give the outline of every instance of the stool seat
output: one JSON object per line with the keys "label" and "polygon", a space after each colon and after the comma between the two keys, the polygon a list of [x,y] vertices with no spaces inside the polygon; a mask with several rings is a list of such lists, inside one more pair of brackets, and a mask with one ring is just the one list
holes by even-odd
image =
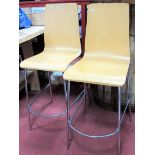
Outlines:
{"label": "stool seat", "polygon": [[77,82],[81,82],[101,85],[116,86],[120,87],[125,83],[129,65],[130,60],[129,37],[129,8],[128,4],[122,3],[107,3],[101,4],[92,4],[88,5],[87,20],[86,34],[85,45],[85,53],[83,59],[66,70],[64,74],[64,79]]}
{"label": "stool seat", "polygon": [[25,60],[21,62],[20,67],[23,68],[34,70],[39,70],[53,72],[57,71],[58,72],[64,72],[68,66],[75,58],[79,56],[81,52],[80,37],[79,31],[78,14],[78,8],[77,4],[73,3],[68,3],[64,4],[47,4],[45,7],[45,26],[44,35],[45,47],[43,52],[39,54]]}
{"label": "stool seat", "polygon": [[[124,115],[129,104],[130,100],[126,100],[126,106],[122,115],[121,112],[121,88],[125,83],[129,66],[130,59],[129,38],[129,5],[124,3],[98,3],[96,4],[89,4],[87,8],[87,24],[86,28],[85,49],[84,57],[78,62],[72,66],[67,68],[63,76],[66,82],[66,86],[67,90],[66,94],[67,112],[67,119],[68,125],[70,129],[79,134],[86,137],[93,138],[104,138],[112,136],[117,134],[117,155],[121,155],[120,131],[121,127],[121,123],[123,119]],[[86,132],[82,131],[78,128],[76,128],[73,122],[76,116],[75,116],[82,103],[84,103],[84,113],[87,106],[87,99],[89,99],[88,89],[86,83],[101,85],[114,86],[118,87],[118,92],[117,96],[118,104],[118,121],[117,128],[111,133],[96,135],[89,134]],[[84,89],[73,102],[74,103],[79,101],[76,108],[72,114],[72,116],[69,108],[71,100],[70,99],[70,81],[79,82],[84,82]],[[68,145],[70,145],[69,140],[73,140],[72,132],[68,131]],[[129,99],[129,94],[126,98]],[[78,118],[76,120],[78,123]],[[128,89],[125,90],[128,92]]]}
{"label": "stool seat", "polygon": [[[76,59],[81,53],[80,36],[79,30],[78,9],[78,5],[75,3],[58,3],[56,4],[47,4],[45,7],[45,24],[44,37],[45,47],[43,52],[25,60],[20,63],[20,67],[25,69],[25,75],[24,73],[25,79],[25,83],[26,101],[28,113],[29,125],[29,129],[32,129],[31,116],[32,113],[35,116],[47,118],[62,116],[66,114],[67,112],[67,108],[62,112],[49,114],[45,114],[41,109],[41,111],[35,110],[32,108],[32,104],[34,104],[36,99],[38,99],[44,92],[49,86],[50,96],[50,101],[46,106],[52,103],[53,103],[52,82],[51,76],[51,72],[59,72],[63,73],[74,59]],[[28,83],[27,76],[27,70],[37,70],[46,71],[48,74],[48,84],[38,93],[37,94],[31,102],[29,99]],[[66,97],[66,87],[65,87],[64,87],[64,91]],[[67,127],[67,132],[68,134],[69,127]],[[73,104],[69,107],[71,108]],[[65,86],[65,82],[64,81],[64,85]],[[45,107],[44,105],[43,110]]]}
{"label": "stool seat", "polygon": [[29,69],[34,70],[50,71],[55,72],[53,71],[64,72],[68,66],[69,63],[73,60],[80,55],[80,52],[65,51],[61,51],[50,49],[49,51],[49,48],[46,52],[46,50],[43,52],[25,60],[20,64],[20,67]]}
{"label": "stool seat", "polygon": [[97,84],[101,85],[118,86],[123,86],[126,80],[126,77],[129,65],[129,58],[125,57],[118,57],[120,56],[114,57],[105,57],[107,56],[101,57],[97,57],[85,56],[85,57],[75,64],[67,69],[64,74],[64,79],[71,81],[81,82],[86,83]]}

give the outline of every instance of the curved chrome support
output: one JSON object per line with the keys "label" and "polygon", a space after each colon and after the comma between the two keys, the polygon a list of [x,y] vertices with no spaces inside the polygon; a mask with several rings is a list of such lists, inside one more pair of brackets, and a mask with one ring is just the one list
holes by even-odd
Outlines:
{"label": "curved chrome support", "polygon": [[61,116],[65,114],[66,114],[67,111],[65,110],[64,112],[55,114],[44,114],[37,112],[35,112],[32,108],[30,104],[28,104],[28,108],[29,112],[30,112],[34,115],[41,117],[47,117],[45,118],[56,117]]}
{"label": "curved chrome support", "polygon": [[[39,112],[37,112],[32,109],[32,105],[34,102],[43,92],[42,91],[39,95],[34,98],[31,102],[27,104],[28,110],[30,112],[34,115],[41,117],[49,118],[52,117],[56,117],[64,115],[67,113],[67,107],[64,112],[59,113],[55,114],[43,114]],[[78,101],[78,97],[74,100],[75,101],[71,103],[69,107],[69,109]],[[49,87],[49,83],[44,89],[43,91],[44,91]],[[64,85],[64,91],[65,89],[65,83]],[[82,93],[82,91],[80,95],[81,97]],[[66,96],[66,91],[65,94]]]}
{"label": "curved chrome support", "polygon": [[[48,71],[49,82],[46,87],[33,98],[32,101],[29,101],[28,85],[27,76],[27,69],[24,70],[25,80],[25,84],[26,100],[26,104],[28,112],[29,122],[29,129],[32,129],[31,120],[30,114],[32,114],[36,116],[48,118],[52,117],[56,117],[64,115],[67,113],[67,108],[62,112],[61,113],[53,114],[44,114],[40,112],[35,111],[32,109],[32,105],[34,104],[36,99],[45,91],[46,91],[49,86],[50,88],[51,102],[53,102],[52,92],[51,81],[50,77],[50,73]],[[75,99],[74,102],[69,105],[69,109],[76,103],[78,99]],[[66,98],[67,96],[66,88],[65,84],[65,80],[64,83],[64,91]]]}
{"label": "curved chrome support", "polygon": [[[75,127],[73,125],[73,120],[79,108],[82,104],[83,103],[85,103],[85,95],[86,96],[88,92],[86,91],[86,87],[85,85],[84,89],[76,99],[76,101],[80,100],[79,101],[75,110],[74,109],[74,114],[73,112],[72,117],[70,117],[70,113],[68,108],[67,114],[67,123],[69,131],[69,135],[70,133],[70,128],[74,131],[81,135],[81,136],[85,136],[85,137],[97,139],[102,138],[104,138],[116,135],[117,133],[117,154],[120,155],[120,129],[123,118],[130,101],[129,99],[126,105],[126,107],[122,115],[121,114],[121,89],[122,88],[118,87],[118,95],[117,93],[118,97],[118,122],[116,130],[115,129],[112,133],[108,133],[101,135],[92,135],[85,133],[81,131]],[[71,89],[67,90],[66,97],[66,101],[67,107],[69,107],[69,100],[70,94],[70,90]],[[70,88],[70,83],[68,82],[67,86]],[[81,101],[83,101],[84,99],[84,102]]]}
{"label": "curved chrome support", "polygon": [[87,137],[96,139],[109,137],[114,135],[117,134],[118,130],[118,127],[114,132],[110,133],[101,135],[92,135],[82,132],[74,127],[73,126],[71,123],[72,122],[69,122],[69,126],[75,131],[81,135]]}
{"label": "curved chrome support", "polygon": [[49,86],[50,88],[50,93],[52,96],[52,91],[51,84],[50,75],[48,71],[49,77],[49,83],[39,94],[34,97],[34,98],[30,103],[29,100],[28,88],[27,85],[28,85],[27,78],[27,71],[25,68],[25,84],[26,98],[26,102],[29,115],[29,125],[31,130],[30,112],[31,113],[34,115],[41,117],[47,117],[45,118],[54,117],[61,116],[65,114],[66,114],[67,111],[65,110],[64,112],[56,114],[43,114],[39,112],[35,112],[32,108],[33,103],[36,103],[34,102]]}
{"label": "curved chrome support", "polygon": [[[84,90],[78,95],[77,100],[80,100],[78,103],[77,107],[74,112],[71,118],[69,113],[68,111],[69,119],[66,120],[68,120],[68,124],[71,129],[83,136],[91,138],[97,138],[95,139],[102,138],[103,138],[115,135],[119,131],[117,127],[116,130],[114,132],[106,134],[100,135],[92,135],[82,132],[74,127],[72,124],[74,118],[78,110],[82,104],[83,103],[85,104],[85,97],[87,96],[87,92],[85,88],[87,87],[84,87]],[[69,105],[69,100],[67,100],[67,104]],[[69,93],[68,91],[68,95],[69,97]],[[84,99],[84,102],[81,101],[83,101]]]}

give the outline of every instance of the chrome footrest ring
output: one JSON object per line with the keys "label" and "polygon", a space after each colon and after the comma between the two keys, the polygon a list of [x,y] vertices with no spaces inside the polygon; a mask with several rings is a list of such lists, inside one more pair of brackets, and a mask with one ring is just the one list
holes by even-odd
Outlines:
{"label": "chrome footrest ring", "polygon": [[73,126],[70,121],[68,123],[71,129],[73,130],[82,136],[83,136],[96,139],[109,137],[112,136],[113,136],[118,133],[119,129],[117,127],[116,130],[114,132],[106,134],[100,135],[92,135],[82,132],[74,127]]}

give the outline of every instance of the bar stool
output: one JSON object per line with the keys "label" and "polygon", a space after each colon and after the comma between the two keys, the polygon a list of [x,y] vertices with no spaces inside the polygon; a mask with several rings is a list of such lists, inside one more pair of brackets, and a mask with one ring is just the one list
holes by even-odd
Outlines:
{"label": "bar stool", "polygon": [[[31,130],[31,124],[30,115],[31,113],[36,116],[47,117],[53,117],[60,116],[66,114],[66,108],[64,112],[57,114],[44,114],[33,110],[32,108],[32,104],[36,102],[33,101],[40,96],[48,87],[50,87],[51,101],[53,103],[51,82],[50,73],[55,71],[57,72],[61,72],[63,73],[67,68],[70,63],[71,62],[81,54],[80,36],[79,31],[78,15],[78,11],[77,4],[69,3],[65,3],[67,4],[47,4],[45,7],[45,27],[44,36],[45,46],[44,51],[21,62],[20,67],[25,69],[25,80],[26,100],[29,117],[29,127]],[[49,78],[49,83],[30,104],[29,98],[29,94],[27,86],[27,70],[39,70],[48,72]]]}
{"label": "bar stool", "polygon": [[[69,146],[72,138],[71,131],[74,131],[83,136],[91,138],[103,138],[115,135],[117,134],[118,144],[117,151],[118,155],[120,155],[120,126],[127,108],[130,102],[129,95],[128,96],[126,104],[126,107],[121,117],[121,87],[125,84],[127,76],[130,60],[129,37],[129,5],[124,3],[100,3],[96,4],[88,4],[87,23],[86,32],[85,49],[85,53],[83,58],[78,62],[66,70],[63,76],[65,80],[65,87],[67,91],[66,99],[67,109],[67,116],[69,129],[68,132],[68,144]],[[92,135],[82,132],[73,125],[73,121],[78,110],[81,104],[86,102],[87,96],[87,91],[86,84],[94,84],[118,87],[118,125],[116,129],[111,133],[100,135]],[[72,116],[70,114],[69,103],[70,105],[70,81],[80,82],[84,82],[84,88],[80,95],[78,96],[79,104],[77,104],[77,108]],[[85,102],[81,102],[84,98]]]}

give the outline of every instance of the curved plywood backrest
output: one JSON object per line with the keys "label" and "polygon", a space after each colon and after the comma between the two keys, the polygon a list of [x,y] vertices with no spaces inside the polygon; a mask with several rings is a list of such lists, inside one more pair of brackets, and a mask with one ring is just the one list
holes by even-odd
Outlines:
{"label": "curved plywood backrest", "polygon": [[126,3],[99,3],[97,4],[92,4],[88,5],[87,24],[86,30],[85,51],[86,51],[85,55],[91,55],[91,53],[94,57],[95,55],[113,57],[122,57],[128,59],[129,59],[130,55],[129,48],[129,5]]}
{"label": "curved plywood backrest", "polygon": [[45,41],[45,49],[51,48],[58,51],[76,52],[80,52],[81,51],[80,38],[79,29],[77,4],[73,3],[67,3],[63,4],[47,4],[45,8],[45,31],[44,35]]}

